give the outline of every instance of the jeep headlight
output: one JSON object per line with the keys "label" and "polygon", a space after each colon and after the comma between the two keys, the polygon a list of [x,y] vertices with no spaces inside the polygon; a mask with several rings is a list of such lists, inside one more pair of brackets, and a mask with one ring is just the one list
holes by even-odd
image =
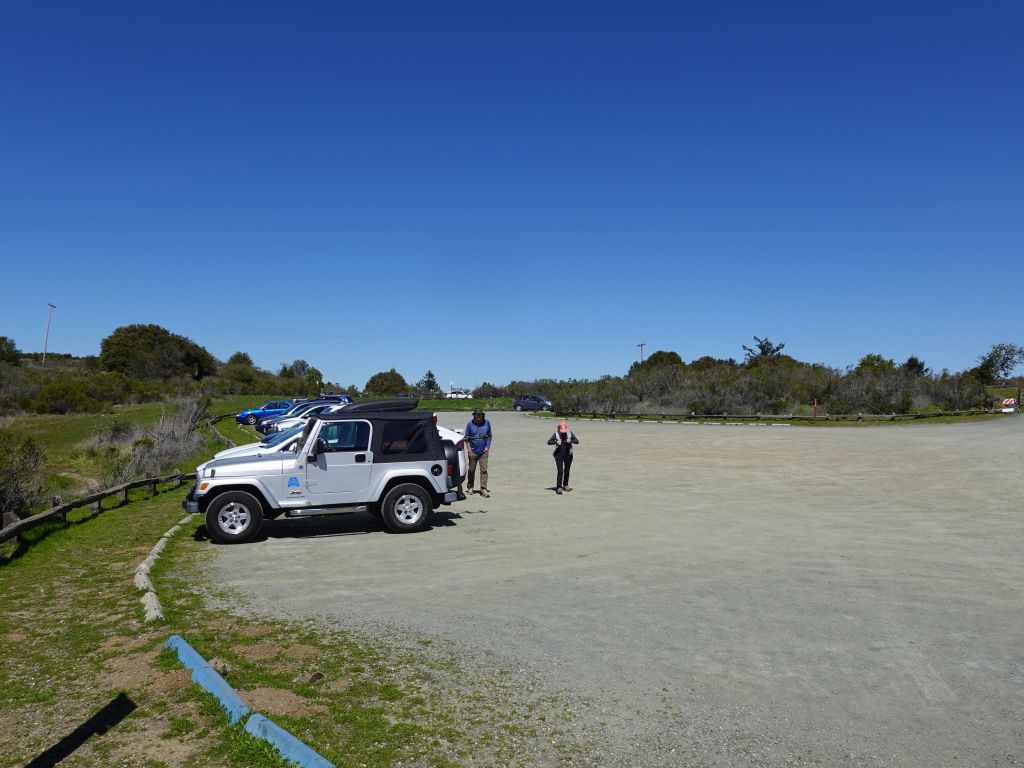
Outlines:
{"label": "jeep headlight", "polygon": [[216,468],[205,468],[203,472],[203,478],[210,478],[215,477],[216,472]]}

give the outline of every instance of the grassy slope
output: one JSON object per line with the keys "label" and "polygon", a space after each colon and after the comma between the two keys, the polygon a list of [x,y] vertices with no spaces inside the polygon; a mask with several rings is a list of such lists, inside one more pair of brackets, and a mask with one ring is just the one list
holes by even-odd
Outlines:
{"label": "grassy slope", "polygon": [[[431,673],[415,667],[415,657],[386,659],[372,645],[342,634],[279,622],[255,625],[206,608],[198,594],[196,561],[213,554],[199,519],[191,518],[165,551],[152,575],[165,606],[167,624],[143,625],[139,594],[132,583],[133,570],[161,535],[183,516],[180,504],[184,489],[167,489],[151,499],[138,490],[129,502],[95,515],[88,510],[73,512],[68,526],[30,530],[31,545],[22,543],[0,559],[0,702],[0,754],[13,765],[28,763],[109,704],[122,691],[137,708],[121,723],[84,743],[61,765],[202,766],[280,766],[284,764],[266,745],[229,726],[214,701],[190,684],[170,654],[159,650],[169,634],[181,634],[209,659],[216,657],[230,665],[229,679],[240,690],[265,689],[265,695],[296,708],[290,713],[267,713],[338,765],[386,766],[399,761],[443,767],[467,749],[465,737],[439,703],[426,693]],[[217,448],[212,440],[194,464]]]}
{"label": "grassy slope", "polygon": [[89,480],[98,481],[105,469],[103,457],[80,446],[83,441],[119,419],[139,425],[156,421],[164,410],[161,404],[118,406],[106,414],[32,415],[5,420],[4,429],[19,435],[30,435],[45,449],[45,463],[48,479],[47,494],[60,493],[71,499]]}

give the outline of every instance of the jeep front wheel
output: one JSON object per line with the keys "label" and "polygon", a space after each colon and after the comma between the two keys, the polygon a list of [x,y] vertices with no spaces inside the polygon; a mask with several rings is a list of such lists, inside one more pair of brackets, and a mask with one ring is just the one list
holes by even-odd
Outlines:
{"label": "jeep front wheel", "polygon": [[258,419],[254,414],[250,414],[245,418],[245,423],[249,425],[254,425],[257,423]]}
{"label": "jeep front wheel", "polygon": [[396,533],[414,532],[425,528],[429,522],[433,509],[429,494],[420,486],[413,484],[403,484],[393,488],[387,493],[381,506],[381,513],[383,521],[387,528]]}
{"label": "jeep front wheel", "polygon": [[262,527],[263,517],[262,505],[256,497],[244,491],[229,491],[218,496],[210,502],[206,514],[206,528],[213,541],[224,544],[244,543],[254,538]]}

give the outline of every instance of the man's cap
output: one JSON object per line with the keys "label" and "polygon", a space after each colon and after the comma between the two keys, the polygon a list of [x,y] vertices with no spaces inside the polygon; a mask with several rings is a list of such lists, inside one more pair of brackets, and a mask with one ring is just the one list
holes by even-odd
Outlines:
{"label": "man's cap", "polygon": [[473,411],[473,415],[484,415],[484,411],[478,408]]}

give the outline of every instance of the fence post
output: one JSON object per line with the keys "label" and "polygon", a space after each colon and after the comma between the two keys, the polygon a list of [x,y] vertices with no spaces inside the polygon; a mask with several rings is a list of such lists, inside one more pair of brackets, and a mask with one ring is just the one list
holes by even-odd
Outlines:
{"label": "fence post", "polygon": [[147,488],[151,496],[156,494],[156,482],[157,481],[153,480],[147,484]]}
{"label": "fence post", "polygon": [[119,498],[122,503],[126,503],[128,500],[128,489],[125,485],[119,492]]}
{"label": "fence post", "polygon": [[20,518],[12,512],[3,512],[2,518],[0,518],[0,528],[6,528],[18,522]]}

